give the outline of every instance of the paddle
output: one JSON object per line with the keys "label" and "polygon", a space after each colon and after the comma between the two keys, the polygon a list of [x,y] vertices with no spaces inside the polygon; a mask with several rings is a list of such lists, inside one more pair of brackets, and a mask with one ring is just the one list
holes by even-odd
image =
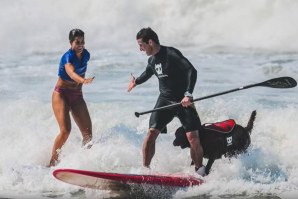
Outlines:
{"label": "paddle", "polygon": [[[259,86],[261,86],[273,88],[291,88],[296,87],[297,83],[294,78],[288,77],[278,77],[280,78],[275,78],[259,83],[249,85],[226,91],[218,93],[203,97],[194,99],[193,100],[192,102],[198,101],[210,98],[217,96],[222,95],[233,92],[237,91],[254,87]],[[181,103],[175,103],[170,105],[169,105],[146,111],[142,112],[135,112],[135,116],[138,117],[141,115],[158,111],[173,108],[181,105]]]}

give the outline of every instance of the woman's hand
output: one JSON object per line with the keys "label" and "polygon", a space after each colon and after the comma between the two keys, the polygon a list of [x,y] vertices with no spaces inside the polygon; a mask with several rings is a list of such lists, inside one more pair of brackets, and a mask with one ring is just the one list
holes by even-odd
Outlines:
{"label": "woman's hand", "polygon": [[82,83],[83,84],[91,84],[93,81],[95,77],[95,76],[91,78],[85,78]]}

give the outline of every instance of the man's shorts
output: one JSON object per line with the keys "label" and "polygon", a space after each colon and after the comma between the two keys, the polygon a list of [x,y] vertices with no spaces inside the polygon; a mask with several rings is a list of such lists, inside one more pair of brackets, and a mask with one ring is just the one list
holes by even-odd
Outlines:
{"label": "man's shorts", "polygon": [[[198,114],[194,105],[191,105],[186,108],[182,106],[174,107],[176,108],[167,109],[155,112],[152,113],[150,119],[149,124],[149,128],[153,128],[158,130],[162,133],[165,133],[164,130],[166,127],[166,125],[172,121],[174,117],[178,117],[182,125],[186,132],[188,132],[198,130],[200,131],[202,127],[201,126],[201,122]],[[157,108],[169,105],[174,103],[160,96],[159,97],[156,103],[155,108]]]}

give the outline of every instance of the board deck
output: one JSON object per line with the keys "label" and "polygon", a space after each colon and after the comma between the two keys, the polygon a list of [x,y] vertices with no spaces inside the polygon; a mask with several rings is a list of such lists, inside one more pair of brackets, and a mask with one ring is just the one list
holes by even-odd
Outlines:
{"label": "board deck", "polygon": [[128,174],[112,173],[89,171],[84,170],[66,169],[58,169],[53,172],[54,177],[62,181],[67,183],[84,187],[99,189],[104,189],[113,186],[115,186],[111,188],[116,188],[121,185],[136,184],[146,184],[166,186],[177,187],[185,187],[201,185],[204,181],[202,179],[191,176],[179,175],[146,175]]}

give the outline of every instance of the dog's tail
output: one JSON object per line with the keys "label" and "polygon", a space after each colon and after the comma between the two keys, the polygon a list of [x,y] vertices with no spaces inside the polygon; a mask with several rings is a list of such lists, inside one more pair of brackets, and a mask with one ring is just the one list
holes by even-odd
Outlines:
{"label": "dog's tail", "polygon": [[251,114],[250,118],[246,127],[245,128],[249,133],[250,135],[253,128],[254,123],[256,116],[256,110],[254,110]]}

